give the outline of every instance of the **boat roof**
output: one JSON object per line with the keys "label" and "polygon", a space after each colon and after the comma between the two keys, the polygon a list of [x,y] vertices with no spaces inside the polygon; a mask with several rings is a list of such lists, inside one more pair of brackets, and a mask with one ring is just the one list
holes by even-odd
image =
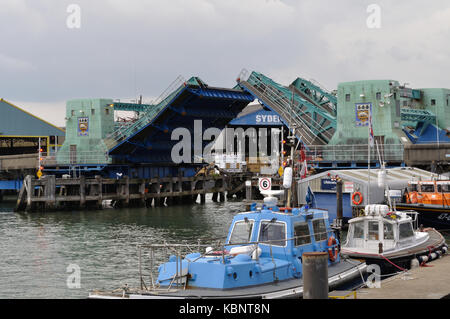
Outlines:
{"label": "boat roof", "polygon": [[450,185],[450,180],[439,180],[433,181],[427,180],[425,181],[411,181],[410,184],[421,184],[428,185],[436,183],[442,185]]}
{"label": "boat roof", "polygon": [[240,213],[234,217],[233,221],[245,220],[245,218],[257,220],[266,219],[271,219],[275,218],[279,221],[287,221],[292,220],[299,221],[309,219],[328,219],[328,211],[323,209],[313,208],[304,208],[295,208],[290,212],[286,213],[281,211],[272,210],[265,208],[261,208],[260,210],[256,210]]}
{"label": "boat roof", "polygon": [[412,222],[412,218],[405,213],[401,212],[397,212],[396,216],[400,216],[400,218],[395,218],[395,219],[382,216],[383,215],[374,215],[362,216],[354,218],[348,221],[350,224],[353,223],[370,219],[371,220],[382,220],[389,223],[397,223]]}

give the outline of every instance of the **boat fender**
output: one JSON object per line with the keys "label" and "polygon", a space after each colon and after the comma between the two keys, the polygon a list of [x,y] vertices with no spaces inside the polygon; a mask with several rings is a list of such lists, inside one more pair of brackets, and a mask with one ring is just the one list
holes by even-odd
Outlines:
{"label": "boat fender", "polygon": [[328,240],[328,252],[330,261],[333,262],[337,260],[338,256],[338,250],[336,246],[337,244],[336,240],[332,235]]}
{"label": "boat fender", "polygon": [[[356,192],[352,194],[352,201],[354,205],[359,206],[363,201],[363,194],[362,196],[361,192]],[[358,197],[358,199],[355,198]]]}
{"label": "boat fender", "polygon": [[291,188],[292,183],[293,171],[291,167],[287,167],[286,169],[285,167],[283,178],[283,186],[286,190],[287,189]]}
{"label": "boat fender", "polygon": [[240,246],[234,247],[230,249],[229,254],[233,256],[236,256],[240,254],[246,254],[250,255],[253,251],[254,250],[254,246],[252,245],[249,245],[245,246]]}

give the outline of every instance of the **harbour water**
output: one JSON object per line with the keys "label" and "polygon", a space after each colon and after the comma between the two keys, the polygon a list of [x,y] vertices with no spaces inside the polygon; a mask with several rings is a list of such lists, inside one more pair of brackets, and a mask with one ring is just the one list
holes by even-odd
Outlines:
{"label": "harbour water", "polygon": [[[233,216],[245,208],[242,202],[213,203],[208,196],[206,205],[179,206],[143,209],[108,209],[101,211],[63,212],[24,214],[12,213],[12,206],[1,206],[0,219],[0,298],[86,298],[93,289],[111,290],[119,288],[124,284],[133,287],[138,287],[139,281],[137,245],[146,243],[179,242],[185,241],[197,244],[197,239],[208,240],[225,237]],[[81,278],[79,289],[69,289],[67,283],[69,277],[74,271],[73,265],[79,266]]]}
{"label": "harbour water", "polygon": [[[178,206],[143,209],[108,209],[101,211],[63,212],[24,214],[12,213],[12,206],[2,204],[0,212],[0,287],[0,298],[86,298],[93,289],[114,290],[125,284],[132,287],[138,287],[139,281],[137,245],[146,243],[179,242],[197,243],[198,239],[210,241],[225,237],[230,223],[234,215],[244,209],[245,205],[241,202],[213,203],[208,196],[206,205]],[[73,265],[78,266],[80,271],[80,288],[69,288],[67,284],[68,279],[74,271]],[[157,259],[165,258],[162,254]]]}

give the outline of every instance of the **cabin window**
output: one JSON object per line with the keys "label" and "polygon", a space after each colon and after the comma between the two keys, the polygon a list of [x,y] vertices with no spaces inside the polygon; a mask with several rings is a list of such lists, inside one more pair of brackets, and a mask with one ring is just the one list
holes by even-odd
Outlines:
{"label": "cabin window", "polygon": [[421,192],[434,192],[434,185],[432,184],[428,184],[426,185],[422,184],[421,187]]}
{"label": "cabin window", "polygon": [[393,224],[388,223],[384,223],[384,240],[394,240],[394,231]]}
{"label": "cabin window", "polygon": [[376,100],[381,100],[381,92],[377,92],[376,95]]}
{"label": "cabin window", "polygon": [[232,233],[230,237],[229,244],[241,244],[250,242],[254,223],[253,221],[239,221],[234,224],[234,227]]}
{"label": "cabin window", "polygon": [[399,225],[399,236],[400,240],[403,239],[408,238],[413,236],[414,234],[412,227],[413,226],[409,223],[403,223]]}
{"label": "cabin window", "polygon": [[326,240],[327,238],[327,230],[325,224],[325,220],[321,219],[318,219],[313,221],[313,227],[314,231],[315,241],[319,241]]}
{"label": "cabin window", "polygon": [[259,237],[259,241],[263,242],[267,242],[267,244],[271,244],[277,246],[285,246],[286,240],[286,233],[285,224],[283,223],[267,221],[262,221],[261,223]]}
{"label": "cabin window", "polygon": [[450,191],[450,184],[441,184],[439,185],[438,186],[438,192],[441,193],[449,193]]}
{"label": "cabin window", "polygon": [[378,221],[374,222],[369,222],[368,225],[368,240],[379,240],[379,225]]}
{"label": "cabin window", "polygon": [[309,228],[307,223],[295,223],[294,226],[295,246],[298,246],[307,244],[311,243],[310,233]]}
{"label": "cabin window", "polygon": [[348,103],[351,99],[351,95],[350,94],[346,94],[345,98]]}
{"label": "cabin window", "polygon": [[418,185],[416,184],[410,184],[408,187],[408,191],[411,192],[417,192],[418,190]]}
{"label": "cabin window", "polygon": [[353,237],[359,239],[364,239],[364,222],[357,222],[352,224],[354,229],[353,232]]}

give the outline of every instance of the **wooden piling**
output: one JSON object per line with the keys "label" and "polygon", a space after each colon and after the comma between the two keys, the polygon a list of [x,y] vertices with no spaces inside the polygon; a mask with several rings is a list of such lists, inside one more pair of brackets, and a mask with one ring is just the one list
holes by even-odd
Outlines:
{"label": "wooden piling", "polygon": [[164,206],[166,200],[168,205],[178,202],[182,204],[192,204],[200,196],[200,203],[205,204],[207,194],[212,192],[214,201],[224,201],[228,190],[222,176],[200,177],[188,177],[140,179],[132,179],[127,176],[121,179],[109,179],[98,176],[91,178],[81,176],[77,178],[57,178],[53,175],[49,175],[37,180],[32,176],[26,176],[16,204],[16,211],[31,211],[40,206],[46,210],[53,210],[61,208],[76,209],[94,208],[102,209],[104,200],[112,200],[118,207],[134,205],[151,207],[153,200],[155,206]]}

